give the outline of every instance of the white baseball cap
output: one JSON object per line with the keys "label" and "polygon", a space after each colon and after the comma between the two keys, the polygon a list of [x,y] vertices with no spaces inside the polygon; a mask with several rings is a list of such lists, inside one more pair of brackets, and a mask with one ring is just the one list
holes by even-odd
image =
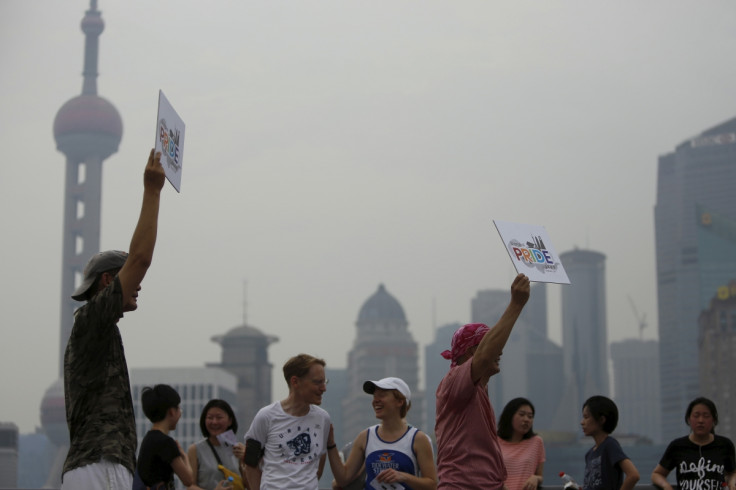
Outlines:
{"label": "white baseball cap", "polygon": [[397,390],[406,398],[407,402],[411,402],[411,392],[407,384],[402,379],[395,377],[389,377],[376,381],[365,381],[363,387],[364,393],[373,394],[376,388],[387,390]]}

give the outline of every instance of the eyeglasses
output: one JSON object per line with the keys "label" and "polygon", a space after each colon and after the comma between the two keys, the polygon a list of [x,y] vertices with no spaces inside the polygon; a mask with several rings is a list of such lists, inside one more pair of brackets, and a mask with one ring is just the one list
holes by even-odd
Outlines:
{"label": "eyeglasses", "polygon": [[311,382],[316,386],[322,386],[322,385],[326,386],[328,385],[330,380],[328,379],[312,379]]}

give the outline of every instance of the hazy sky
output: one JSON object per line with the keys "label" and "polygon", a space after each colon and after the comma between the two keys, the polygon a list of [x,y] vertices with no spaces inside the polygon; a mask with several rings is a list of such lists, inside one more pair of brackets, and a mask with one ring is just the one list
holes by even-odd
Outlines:
{"label": "hazy sky", "polygon": [[[649,322],[644,338],[657,338],[653,222],[657,157],[693,135],[734,116],[736,30],[734,1],[390,1],[303,1],[99,0],[106,27],[100,39],[98,93],[118,107],[125,128],[119,151],[103,164],[101,247],[127,249],[140,208],[143,167],[155,135],[157,93],[162,88],[187,125],[181,195],[167,183],[162,199],[159,237],[153,265],[143,284],[138,310],[120,321],[129,367],[201,365],[220,360],[220,348],[209,339],[242,323],[246,296],[248,323],[281,340],[270,348],[276,398],[286,394],[279,370],[285,359],[303,350],[326,359],[330,367],[344,367],[361,305],[382,283],[402,303],[415,339],[423,346],[433,340],[433,324],[470,321],[470,301],[478,289],[507,288],[515,274],[492,219],[545,225],[559,253],[577,246],[606,253],[609,338],[614,341],[639,335],[629,295]],[[2,0],[0,4],[0,140],[1,270],[0,421],[14,421],[24,433],[40,425],[39,408],[44,391],[57,377],[59,326],[64,155],[56,151],[52,131],[54,116],[65,101],[81,93],[84,38],[79,26],[89,0],[44,1]],[[550,287],[552,337],[559,341],[559,286]]]}

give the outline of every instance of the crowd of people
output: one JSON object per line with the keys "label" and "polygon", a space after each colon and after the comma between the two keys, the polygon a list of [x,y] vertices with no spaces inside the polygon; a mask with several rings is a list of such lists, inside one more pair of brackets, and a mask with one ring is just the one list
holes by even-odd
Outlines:
{"label": "crowd of people", "polygon": [[[537,490],[542,484],[545,455],[543,440],[533,430],[535,407],[529,399],[517,398],[505,405],[497,424],[486,383],[500,371],[501,353],[530,295],[530,280],[522,273],[513,280],[509,305],[493,328],[483,324],[465,324],[454,333],[450,348],[440,354],[451,362],[449,370],[436,389],[435,453],[430,436],[406,421],[411,405],[411,389],[398,377],[364,381],[363,391],[372,397],[372,407],[379,422],[357,433],[348,457],[344,461],[337,447],[330,415],[320,407],[327,385],[324,360],[307,354],[293,356],[282,366],[289,396],[259,410],[241,442],[235,437],[239,426],[233,409],[225,400],[209,400],[199,418],[203,439],[185,450],[170,436],[181,416],[180,397],[172,387],[163,384],[143,389],[140,403],[152,426],[141,442],[136,460],[137,439],[128,371],[118,324],[124,313],[135,311],[141,282],[151,264],[157,233],[159,204],[164,175],[159,153],[151,151],[145,168],[143,202],[128,252],[108,251],[93,255],[85,268],[83,281],[72,297],[85,303],[75,313],[75,320],[64,357],[65,400],[70,446],[63,470],[62,489],[174,489],[174,474],[189,489],[220,490],[269,489],[316,489],[327,460],[335,478],[332,488]],[[701,396],[690,403],[684,416],[691,433],[670,443],[651,476],[651,482],[665,490],[673,490],[666,477],[675,468],[677,485],[682,490],[736,490],[736,465],[733,442],[714,433],[719,418],[714,402]],[[585,454],[584,490],[631,490],[640,479],[639,471],[612,435],[619,421],[616,403],[604,396],[592,396],[582,405],[582,433],[595,443]]]}

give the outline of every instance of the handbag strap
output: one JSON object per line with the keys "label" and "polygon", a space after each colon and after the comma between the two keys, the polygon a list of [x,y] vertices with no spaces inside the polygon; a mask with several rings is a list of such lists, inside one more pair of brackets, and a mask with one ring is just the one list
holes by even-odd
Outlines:
{"label": "handbag strap", "polygon": [[215,449],[215,448],[208,438],[206,440],[207,443],[210,447],[219,465],[223,465],[224,466],[218,454]]}

